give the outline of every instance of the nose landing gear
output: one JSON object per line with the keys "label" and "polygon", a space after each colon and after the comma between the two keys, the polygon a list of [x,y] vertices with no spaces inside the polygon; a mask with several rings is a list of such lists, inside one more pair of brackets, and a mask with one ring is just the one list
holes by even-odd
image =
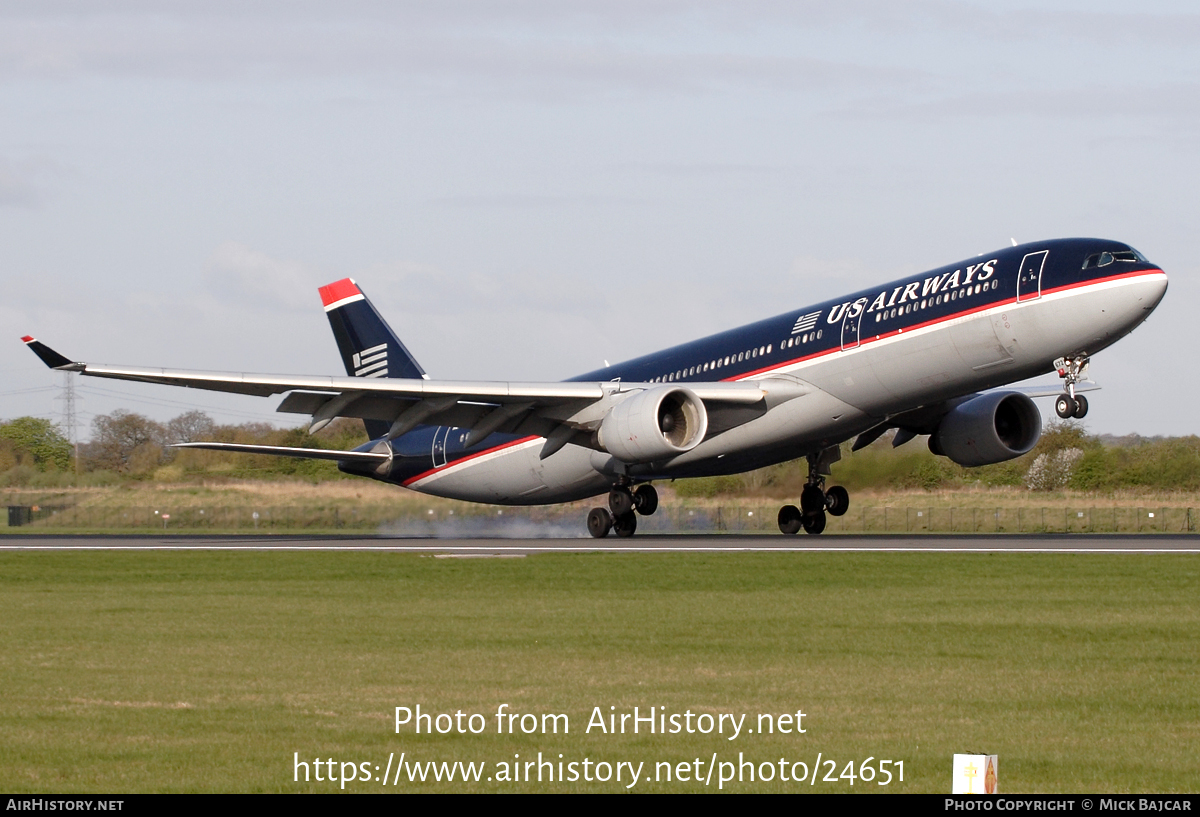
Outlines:
{"label": "nose landing gear", "polygon": [[836,516],[844,515],[849,508],[849,495],[845,488],[837,486],[824,490],[825,476],[831,474],[830,466],[840,458],[840,448],[833,446],[815,454],[810,454],[807,458],[809,469],[807,482],[801,494],[800,507],[789,505],[781,507],[778,516],[778,525],[781,532],[787,535],[795,535],[801,528],[807,533],[815,535],[823,532],[827,523],[827,513]]}
{"label": "nose landing gear", "polygon": [[613,486],[609,494],[609,508],[595,508],[590,511],[587,518],[588,531],[595,538],[605,538],[611,530],[619,537],[624,538],[632,536],[636,531],[638,514],[646,516],[652,515],[658,508],[658,494],[652,485],[644,484],[632,489],[626,483]]}
{"label": "nose landing gear", "polygon": [[1054,361],[1054,365],[1059,375],[1064,381],[1066,392],[1055,399],[1055,413],[1062,419],[1074,418],[1083,419],[1088,413],[1088,402],[1085,396],[1075,394],[1076,385],[1086,378],[1090,359],[1084,352],[1078,355],[1062,357]]}

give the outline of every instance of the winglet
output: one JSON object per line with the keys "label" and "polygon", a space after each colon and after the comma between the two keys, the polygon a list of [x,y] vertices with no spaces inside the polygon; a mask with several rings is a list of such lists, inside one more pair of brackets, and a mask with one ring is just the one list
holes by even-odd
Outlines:
{"label": "winglet", "polygon": [[81,371],[85,368],[84,364],[72,361],[30,336],[24,336],[22,340],[49,368],[68,371]]}

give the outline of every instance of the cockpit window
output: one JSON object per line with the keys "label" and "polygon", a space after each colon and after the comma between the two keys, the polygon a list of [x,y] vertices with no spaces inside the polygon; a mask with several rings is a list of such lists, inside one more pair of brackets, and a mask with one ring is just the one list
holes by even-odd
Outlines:
{"label": "cockpit window", "polygon": [[1146,259],[1136,250],[1130,248],[1122,251],[1110,251],[1092,254],[1087,257],[1083,264],[1083,269],[1088,269],[1107,266],[1115,262],[1134,262],[1147,263]]}

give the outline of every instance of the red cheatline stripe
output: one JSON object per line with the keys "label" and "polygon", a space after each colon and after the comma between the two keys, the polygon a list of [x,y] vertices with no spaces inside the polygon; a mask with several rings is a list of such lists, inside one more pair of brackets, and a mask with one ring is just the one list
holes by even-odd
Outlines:
{"label": "red cheatline stripe", "polygon": [[[1014,296],[1006,299],[990,302],[920,323],[903,327],[904,333],[897,329],[862,337],[858,347],[849,347],[844,351],[850,351],[887,338],[991,309],[1018,303]],[[839,344],[812,354],[795,358],[758,369],[722,378],[722,382],[734,382],[758,376],[819,357],[835,354],[843,351]],[[1119,274],[1077,282],[1041,291],[1041,296],[1087,287],[1122,279],[1128,279],[1144,276],[1156,276],[1164,274],[1161,269],[1148,269]],[[1020,305],[1037,302],[1038,298],[1030,298],[1019,303]]]}
{"label": "red cheatline stripe", "polygon": [[328,306],[331,304],[352,296],[362,294],[353,279],[346,278],[319,288],[319,292],[323,306]]}
{"label": "red cheatline stripe", "polygon": [[445,465],[434,468],[404,481],[402,485],[406,487],[414,483],[447,469],[493,453],[537,439],[537,435],[532,435],[490,448],[480,452],[449,462]]}
{"label": "red cheatline stripe", "polygon": [[1045,295],[1072,289],[1076,289],[1117,280],[1145,276],[1157,276],[1165,273],[1160,269],[1147,269],[1111,275],[1101,278],[1096,278],[1043,290],[1040,294]]}

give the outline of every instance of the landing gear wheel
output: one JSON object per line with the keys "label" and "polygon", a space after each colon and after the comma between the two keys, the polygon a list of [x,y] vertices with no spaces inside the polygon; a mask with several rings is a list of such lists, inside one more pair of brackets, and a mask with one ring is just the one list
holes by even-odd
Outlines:
{"label": "landing gear wheel", "polygon": [[827,519],[825,512],[806,515],[803,518],[803,527],[806,533],[814,535],[822,533],[826,527]]}
{"label": "landing gear wheel", "polygon": [[652,486],[648,484],[643,484],[633,491],[633,504],[636,511],[640,514],[646,516],[653,515],[657,509],[658,505],[658,495],[656,489]]}
{"label": "landing gear wheel", "polygon": [[794,535],[798,533],[802,526],[803,516],[799,508],[793,505],[785,505],[780,510],[778,516],[778,525],[781,532],[787,535]]}
{"label": "landing gear wheel", "polygon": [[802,491],[800,506],[805,516],[824,512],[826,505],[826,501],[825,494],[818,485],[812,484],[807,484]]}
{"label": "landing gear wheel", "polygon": [[1065,394],[1056,399],[1055,411],[1061,419],[1071,418],[1082,419],[1087,413],[1088,400],[1076,393],[1078,385],[1086,380],[1090,363],[1090,359],[1085,351],[1080,351],[1056,359],[1053,364],[1059,376],[1064,382]]}
{"label": "landing gear wheel", "polygon": [[844,487],[838,486],[833,486],[826,491],[826,504],[828,513],[837,516],[842,516],[848,511],[850,502],[848,493]]}
{"label": "landing gear wheel", "polygon": [[592,537],[597,538],[602,538],[606,537],[613,526],[613,518],[607,509],[601,508],[594,508],[589,513],[587,519],[587,528]]}
{"label": "landing gear wheel", "polygon": [[845,489],[836,486],[827,493],[824,489],[826,476],[831,475],[830,466],[840,459],[840,447],[835,445],[807,455],[808,473],[806,483],[802,491],[800,504],[801,516],[801,525],[808,534],[819,534],[825,530],[827,522],[826,510],[840,516],[849,508],[849,497]]}
{"label": "landing gear wheel", "polygon": [[637,517],[635,513],[631,511],[615,518],[614,523],[614,531],[617,536],[623,538],[631,537],[635,533],[637,526]]}
{"label": "landing gear wheel", "polygon": [[609,498],[609,507],[614,518],[618,518],[627,514],[633,510],[634,504],[634,499],[629,489],[623,486],[617,486],[610,491]]}

